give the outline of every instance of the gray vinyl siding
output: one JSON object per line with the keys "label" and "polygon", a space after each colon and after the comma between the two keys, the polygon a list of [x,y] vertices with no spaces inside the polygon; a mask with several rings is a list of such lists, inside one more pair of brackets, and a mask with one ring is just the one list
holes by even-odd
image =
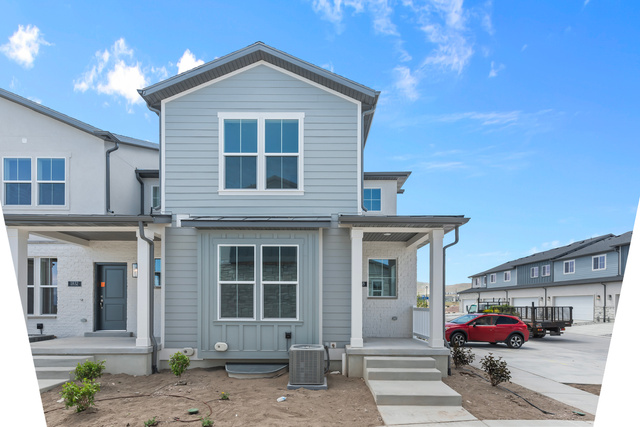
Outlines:
{"label": "gray vinyl siding", "polygon": [[[523,265],[517,267],[517,284],[520,285],[541,284],[546,283],[551,283],[553,279],[553,261],[542,261],[540,262]],[[549,265],[551,270],[550,271],[550,275],[543,277],[542,274],[542,265]],[[538,266],[538,278],[531,278],[531,268]]]}
{"label": "gray vinyl siding", "polygon": [[198,293],[197,234],[195,229],[170,227],[166,229],[165,242],[164,270],[165,280],[165,348],[197,347],[198,317]]}
{"label": "gray vinyl siding", "polygon": [[490,274],[487,275],[487,288],[496,288],[508,286],[514,286],[518,284],[517,279],[517,273],[515,269],[511,270],[511,277],[510,281],[504,282],[504,275],[505,271],[495,273],[496,275],[496,282],[492,284],[490,281]]}
{"label": "gray vinyl siding", "polygon": [[629,251],[630,245],[620,246],[621,265],[620,272],[621,275],[624,275],[626,267]]}
{"label": "gray vinyl siding", "polygon": [[323,230],[323,342],[336,342],[338,348],[350,343],[351,329],[351,253],[350,248],[351,243],[348,230],[335,227]]}
{"label": "gray vinyl siding", "polygon": [[591,255],[575,258],[575,272],[572,274],[564,274],[564,261],[569,261],[572,259],[565,259],[554,262],[554,269],[555,281],[558,282],[572,280],[577,280],[593,278],[614,276],[618,274],[618,252],[608,252],[606,255],[606,267],[605,269],[593,271],[592,268],[593,262],[592,257],[596,255]]}
{"label": "gray vinyl siding", "polygon": [[[263,65],[260,65],[165,103],[165,110],[165,210],[174,214],[211,215],[326,215],[334,213],[358,213],[357,184],[360,178],[357,169],[358,108],[356,104],[295,78]],[[219,159],[218,112],[304,112],[303,177],[304,195],[247,195],[218,195],[219,183],[218,165]]]}

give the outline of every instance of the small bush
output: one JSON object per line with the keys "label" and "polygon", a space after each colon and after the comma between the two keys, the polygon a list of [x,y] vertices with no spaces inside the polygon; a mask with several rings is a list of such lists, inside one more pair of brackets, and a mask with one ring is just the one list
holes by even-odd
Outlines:
{"label": "small bush", "polygon": [[471,364],[474,360],[475,356],[470,348],[466,348],[457,346],[453,346],[451,349],[451,353],[454,364],[456,368]]}
{"label": "small bush", "polygon": [[511,378],[510,372],[507,366],[507,362],[502,360],[502,356],[495,360],[491,352],[489,355],[481,359],[481,364],[482,368],[487,375],[493,387],[503,382],[509,382]]}
{"label": "small bush", "polygon": [[156,417],[154,417],[144,422],[144,426],[146,427],[157,426],[158,424],[158,420],[157,422]]}
{"label": "small bush", "polygon": [[92,380],[97,379],[101,377],[105,368],[105,361],[93,362],[88,360],[81,364],[79,362],[74,371],[75,380],[81,381],[85,379]]}
{"label": "small bush", "polygon": [[229,400],[230,398],[230,397],[229,393],[225,392],[221,392],[220,395],[220,400]]}
{"label": "small bush", "polygon": [[201,423],[202,427],[211,427],[213,426],[213,422],[209,417],[205,417],[201,419]]}
{"label": "small bush", "polygon": [[60,393],[64,400],[65,404],[65,408],[76,407],[76,412],[81,412],[87,409],[94,404],[94,397],[97,392],[100,391],[100,384],[95,382],[95,380],[84,379],[82,382],[82,386],[77,385],[76,383],[70,382],[63,384],[63,391]]}
{"label": "small bush", "polygon": [[171,371],[174,375],[180,378],[182,374],[186,371],[190,364],[190,360],[189,357],[180,352],[177,352],[171,356],[169,360],[169,363]]}

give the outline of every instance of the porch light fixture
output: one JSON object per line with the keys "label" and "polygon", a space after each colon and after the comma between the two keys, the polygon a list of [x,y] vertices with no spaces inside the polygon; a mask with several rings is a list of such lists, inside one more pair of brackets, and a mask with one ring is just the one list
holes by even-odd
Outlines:
{"label": "porch light fixture", "polygon": [[612,295],[608,295],[608,299],[611,300],[612,299]]}
{"label": "porch light fixture", "polygon": [[137,263],[133,263],[132,266],[132,276],[133,278],[137,278],[138,276],[138,265]]}
{"label": "porch light fixture", "polygon": [[596,297],[597,300],[600,300],[601,298],[600,294],[599,296],[598,294]]}

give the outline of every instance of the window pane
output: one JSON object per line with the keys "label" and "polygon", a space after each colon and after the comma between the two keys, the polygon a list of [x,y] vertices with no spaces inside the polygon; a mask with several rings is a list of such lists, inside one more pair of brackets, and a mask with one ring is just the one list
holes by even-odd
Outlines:
{"label": "window pane", "polygon": [[46,288],[41,288],[42,294],[42,315],[51,314],[57,314],[57,288],[53,287],[48,287]]}
{"label": "window pane", "polygon": [[224,153],[240,153],[240,120],[224,120]]}
{"label": "window pane", "polygon": [[65,205],[65,184],[61,183],[38,183],[39,199],[39,205]]}
{"label": "window pane", "polygon": [[18,180],[23,181],[30,181],[31,179],[31,159],[27,159],[21,158],[23,159],[18,159],[17,164],[18,162]]}
{"label": "window pane", "polygon": [[396,260],[385,260],[383,259],[377,260],[369,260],[369,277],[370,287],[369,296],[396,296],[396,279],[397,275],[396,268]]}
{"label": "window pane", "polygon": [[296,318],[296,302],[297,286],[294,284],[265,284],[263,288],[264,290],[264,303],[263,314],[264,318]]}
{"label": "window pane", "polygon": [[27,264],[28,265],[27,286],[27,314],[34,314],[34,284],[35,286],[34,279],[34,260],[30,257]]}
{"label": "window pane", "polygon": [[160,205],[160,197],[159,186],[153,186],[152,189],[152,207],[156,208],[161,206]]}
{"label": "window pane", "polygon": [[236,247],[229,247],[223,246],[218,248],[220,252],[219,259],[220,257],[219,266],[219,280],[224,281],[235,281],[237,276],[236,271]]}
{"label": "window pane", "polygon": [[52,179],[51,160],[53,159],[37,159],[37,179],[44,181],[49,181]]}
{"label": "window pane", "polygon": [[40,286],[57,286],[57,258],[42,258],[40,264]]}
{"label": "window pane", "polygon": [[17,180],[18,176],[18,159],[4,158],[4,181],[11,180]]}
{"label": "window pane", "polygon": [[281,281],[297,281],[297,247],[281,247]]}
{"label": "window pane", "polygon": [[381,204],[380,200],[372,200],[370,210],[373,211],[380,211],[381,209]]}
{"label": "window pane", "polygon": [[253,318],[253,284],[220,284],[220,291],[221,310],[220,317],[222,318]]}
{"label": "window pane", "polygon": [[242,281],[255,281],[254,266],[254,247],[237,247],[237,258],[238,262],[237,275],[238,276],[237,280]]}
{"label": "window pane", "polygon": [[5,186],[5,205],[31,205],[31,183],[6,183]]}
{"label": "window pane", "polygon": [[57,181],[65,181],[65,159],[51,159],[52,180]]}
{"label": "window pane", "polygon": [[255,279],[254,270],[254,247],[230,247],[222,246],[220,249],[220,266],[219,277],[221,281],[252,281]]}
{"label": "window pane", "polygon": [[299,134],[298,129],[298,120],[282,120],[282,153],[298,153],[298,138]]}
{"label": "window pane", "polygon": [[265,151],[268,153],[298,153],[298,120],[293,119],[291,120],[265,120]]}
{"label": "window pane", "polygon": [[263,256],[262,261],[263,265],[262,278],[265,281],[279,281],[280,269],[279,263],[280,261],[280,252],[279,247],[271,247],[263,246]]}
{"label": "window pane", "polygon": [[27,314],[33,315],[34,313],[34,287],[28,287],[27,290],[27,300],[28,298],[27,305]]}
{"label": "window pane", "polygon": [[271,156],[267,158],[267,171],[266,169],[267,185],[267,189],[294,189],[298,188],[297,184],[298,176],[298,157],[279,157]]}
{"label": "window pane", "polygon": [[256,157],[250,156],[239,157],[227,156],[225,160],[225,188],[230,189],[256,189]]}

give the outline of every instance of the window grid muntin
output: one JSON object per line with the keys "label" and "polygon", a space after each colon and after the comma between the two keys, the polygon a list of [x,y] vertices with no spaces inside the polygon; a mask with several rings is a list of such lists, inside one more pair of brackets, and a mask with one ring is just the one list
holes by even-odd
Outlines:
{"label": "window grid muntin", "polygon": [[[261,320],[275,321],[294,320],[299,320],[299,312],[300,290],[299,284],[300,270],[300,254],[299,245],[282,245],[266,244],[261,246],[261,258],[260,262],[261,272],[260,276],[261,280]],[[295,285],[295,302],[296,310],[295,317],[265,317],[265,285]],[[282,280],[282,272],[279,268],[279,280],[265,280],[264,253],[265,248],[276,248],[276,247],[280,249],[279,254],[279,267],[282,260],[281,252],[281,248],[296,248],[296,269],[295,274],[296,280]],[[280,294],[281,299],[282,294]]]}
{"label": "window grid muntin", "polygon": [[[218,320],[228,320],[247,321],[256,320],[256,245],[236,244],[220,244],[218,247],[217,275],[218,289]],[[222,253],[221,248],[236,248],[236,259],[237,257],[237,248],[244,247],[249,247],[253,248],[253,280],[247,281],[245,280],[221,280],[221,259]],[[222,289],[223,285],[248,285],[252,285],[253,289],[252,296],[252,317],[222,317]],[[236,264],[236,279],[238,278],[238,268]],[[237,296],[240,288],[236,286],[236,294]],[[239,306],[236,311],[239,315]]]}
{"label": "window grid muntin", "polygon": [[381,211],[381,188],[365,188],[363,194],[363,201],[364,206],[367,211]]}
{"label": "window grid muntin", "polygon": [[[56,157],[38,157],[36,160],[36,177],[37,199],[37,204],[40,206],[66,206],[66,178],[67,174],[66,169],[66,158]],[[60,179],[60,175],[54,177],[53,165],[54,161],[62,161],[62,179]],[[51,203],[44,203],[42,197],[45,193],[42,189],[46,186],[51,186]],[[60,188],[62,185],[62,203],[54,203],[54,188]],[[41,171],[47,161],[51,163],[49,177],[42,176]]]}

